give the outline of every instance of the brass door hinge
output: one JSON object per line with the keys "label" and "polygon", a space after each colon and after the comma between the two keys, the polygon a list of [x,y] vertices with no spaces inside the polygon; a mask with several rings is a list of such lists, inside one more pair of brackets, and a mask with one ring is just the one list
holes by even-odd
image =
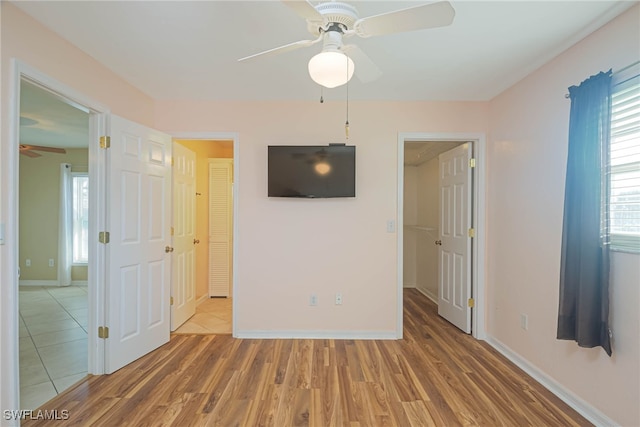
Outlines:
{"label": "brass door hinge", "polygon": [[109,328],[107,327],[100,326],[98,329],[98,337],[102,339],[106,339],[109,338]]}
{"label": "brass door hinge", "polygon": [[110,148],[110,136],[101,136],[100,139],[100,148],[101,148],[105,149]]}
{"label": "brass door hinge", "polygon": [[110,239],[110,233],[108,232],[99,232],[99,242],[104,244],[108,244]]}
{"label": "brass door hinge", "polygon": [[468,307],[473,308],[475,304],[475,302],[473,298],[469,298],[468,301]]}
{"label": "brass door hinge", "polygon": [[170,235],[173,236],[174,234],[174,227],[171,227],[170,231]]}
{"label": "brass door hinge", "polygon": [[470,158],[469,161],[469,167],[471,168],[475,168],[476,166],[476,159],[474,158]]}
{"label": "brass door hinge", "polygon": [[468,232],[468,236],[471,238],[474,238],[475,236],[475,229],[473,228],[469,228]]}
{"label": "brass door hinge", "polygon": [[170,305],[174,305],[174,298],[172,297],[170,297]]}

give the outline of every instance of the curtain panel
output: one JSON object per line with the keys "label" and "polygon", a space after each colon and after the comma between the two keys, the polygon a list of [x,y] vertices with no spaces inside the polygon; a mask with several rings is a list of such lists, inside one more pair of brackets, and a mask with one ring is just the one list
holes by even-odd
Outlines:
{"label": "curtain panel", "polygon": [[610,121],[611,111],[611,71],[600,73],[569,89],[571,101],[567,166],[564,207],[561,258],[560,290],[557,339],[574,340],[581,347],[602,347],[610,357],[612,353],[609,330],[609,278],[608,213],[608,182]]}

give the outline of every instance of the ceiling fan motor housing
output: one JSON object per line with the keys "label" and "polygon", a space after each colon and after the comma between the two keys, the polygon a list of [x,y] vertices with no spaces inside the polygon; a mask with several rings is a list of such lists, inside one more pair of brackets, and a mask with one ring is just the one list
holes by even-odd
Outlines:
{"label": "ceiling fan motor housing", "polygon": [[346,30],[352,30],[354,25],[358,18],[358,16],[356,8],[348,4],[339,2],[329,2],[316,5],[315,8],[323,17],[323,21],[307,21],[309,32],[317,36],[328,30],[332,23],[338,24]]}

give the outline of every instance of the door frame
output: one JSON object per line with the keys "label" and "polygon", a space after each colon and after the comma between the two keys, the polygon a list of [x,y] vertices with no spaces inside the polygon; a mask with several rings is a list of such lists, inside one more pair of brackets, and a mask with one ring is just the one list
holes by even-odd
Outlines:
{"label": "door frame", "polygon": [[447,142],[452,141],[471,142],[473,147],[473,156],[476,160],[476,165],[472,172],[473,186],[472,196],[473,200],[472,213],[475,236],[472,241],[472,269],[471,273],[472,287],[472,293],[475,303],[472,313],[472,336],[477,339],[486,340],[485,314],[486,310],[485,285],[485,257],[486,237],[485,229],[486,191],[486,137],[484,133],[444,133],[422,132],[402,132],[398,134],[397,147],[397,198],[397,305],[397,324],[396,335],[398,339],[402,339],[403,329],[403,274],[404,256],[403,252],[404,208],[404,150],[406,142]]}
{"label": "door frame", "polygon": [[[89,113],[89,162],[90,194],[95,194],[90,200],[90,212],[89,231],[95,234],[105,223],[106,204],[105,197],[106,154],[99,147],[97,142],[108,124],[110,111],[108,107],[91,99],[83,94],[17,59],[12,57],[9,80],[9,138],[5,148],[6,158],[1,165],[7,167],[8,180],[6,187],[11,193],[7,198],[7,216],[4,220],[6,249],[2,262],[1,281],[4,298],[0,299],[0,309],[3,333],[0,339],[2,383],[0,393],[3,408],[19,408],[19,392],[18,287],[18,269],[10,267],[19,265],[18,242],[19,211],[19,149],[20,82],[23,78],[50,92],[69,104]],[[104,369],[104,344],[97,336],[97,327],[100,319],[104,319],[104,300],[100,295],[104,295],[105,288],[104,277],[104,264],[105,251],[96,240],[89,243],[89,262],[92,267],[88,279],[88,373],[93,374],[102,374]]]}
{"label": "door frame", "polygon": [[239,174],[240,168],[239,149],[240,141],[238,132],[214,132],[216,131],[192,132],[185,131],[170,133],[173,140],[193,140],[212,141],[229,140],[233,141],[233,167],[232,218],[233,222],[232,229],[232,286],[231,294],[232,296],[232,336],[237,338],[237,308],[239,308],[237,286],[238,258],[238,219],[239,211],[238,207],[239,195]]}

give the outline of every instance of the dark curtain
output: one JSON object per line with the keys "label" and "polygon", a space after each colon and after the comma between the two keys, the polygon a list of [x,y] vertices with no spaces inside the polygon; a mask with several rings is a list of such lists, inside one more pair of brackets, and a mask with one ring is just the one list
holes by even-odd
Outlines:
{"label": "dark curtain", "polygon": [[608,224],[608,179],[611,102],[611,71],[600,73],[569,89],[571,101],[567,168],[565,192],[561,258],[560,293],[557,338],[576,341],[580,347],[601,347],[611,356],[611,347],[608,322],[609,314],[609,269]]}

